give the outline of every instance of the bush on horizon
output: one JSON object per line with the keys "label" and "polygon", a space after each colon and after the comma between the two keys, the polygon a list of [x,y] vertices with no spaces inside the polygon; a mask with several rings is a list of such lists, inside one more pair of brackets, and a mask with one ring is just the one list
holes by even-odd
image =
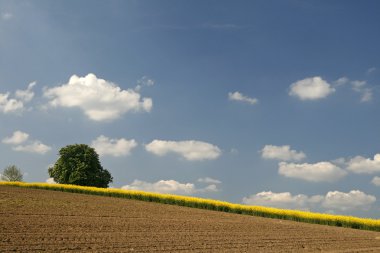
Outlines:
{"label": "bush on horizon", "polygon": [[0,179],[4,181],[15,182],[20,181],[18,182],[22,182],[23,180],[23,175],[20,169],[15,165],[9,165],[11,166],[7,166],[0,175],[1,176]]}

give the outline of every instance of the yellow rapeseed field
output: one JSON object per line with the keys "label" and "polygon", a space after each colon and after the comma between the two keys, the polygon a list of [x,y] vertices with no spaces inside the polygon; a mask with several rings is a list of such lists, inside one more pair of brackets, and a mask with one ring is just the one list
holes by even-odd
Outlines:
{"label": "yellow rapeseed field", "polygon": [[294,210],[289,210],[258,206],[251,206],[220,201],[216,200],[193,197],[164,194],[140,191],[109,188],[100,188],[83,186],[59,184],[35,183],[9,182],[0,182],[0,186],[2,185],[41,189],[70,192],[97,195],[116,197],[169,204],[220,211],[234,213],[273,218],[297,221],[318,224],[346,227],[360,229],[380,231],[380,220],[367,218],[362,218],[350,216],[336,215],[318,213]]}

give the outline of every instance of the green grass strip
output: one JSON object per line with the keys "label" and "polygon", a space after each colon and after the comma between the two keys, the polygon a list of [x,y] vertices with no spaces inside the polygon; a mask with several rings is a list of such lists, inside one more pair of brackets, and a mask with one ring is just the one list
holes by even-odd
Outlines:
{"label": "green grass strip", "polygon": [[60,184],[34,183],[8,182],[0,182],[0,185],[9,186],[60,191],[113,197],[122,198],[152,202],[196,208],[241,214],[263,217],[318,224],[343,227],[366,230],[380,231],[380,220],[376,219],[364,218],[349,216],[326,214],[303,211],[282,209],[258,206],[250,206],[209,199],[168,194],[163,194],[148,192],[131,190],[127,190],[111,188],[101,188]]}

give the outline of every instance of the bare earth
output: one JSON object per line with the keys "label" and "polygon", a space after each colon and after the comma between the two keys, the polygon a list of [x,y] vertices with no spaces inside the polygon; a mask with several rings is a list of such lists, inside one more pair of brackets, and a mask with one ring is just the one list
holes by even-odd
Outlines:
{"label": "bare earth", "polygon": [[380,252],[380,232],[374,232],[301,223],[233,214],[130,200],[106,197],[12,187],[0,186],[0,252],[110,252]]}

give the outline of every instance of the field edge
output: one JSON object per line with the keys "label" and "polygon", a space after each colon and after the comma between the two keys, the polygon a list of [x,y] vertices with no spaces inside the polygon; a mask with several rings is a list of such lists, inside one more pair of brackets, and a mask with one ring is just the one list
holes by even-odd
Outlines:
{"label": "field edge", "polygon": [[380,220],[367,218],[362,218],[350,216],[326,214],[303,211],[295,210],[290,210],[258,206],[252,206],[237,204],[216,200],[168,194],[164,194],[132,190],[127,190],[111,188],[102,188],[83,186],[60,184],[36,183],[12,182],[0,182],[0,186],[11,186],[25,188],[29,188],[50,190],[77,193],[122,198],[152,202],[174,205],[232,213],[271,218],[316,224],[351,228],[365,230],[380,231]]}

